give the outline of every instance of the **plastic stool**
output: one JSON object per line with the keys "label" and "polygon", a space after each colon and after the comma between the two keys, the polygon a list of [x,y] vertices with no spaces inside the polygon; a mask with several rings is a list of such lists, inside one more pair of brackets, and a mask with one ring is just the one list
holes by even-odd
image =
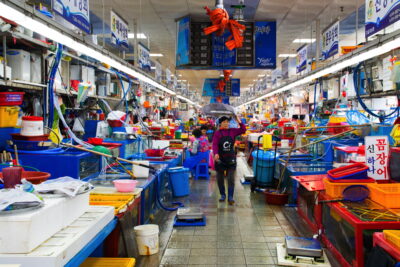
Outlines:
{"label": "plastic stool", "polygon": [[209,172],[209,165],[206,161],[205,163],[200,163],[196,165],[195,174],[195,178],[196,180],[200,177],[206,178],[208,181],[210,177]]}

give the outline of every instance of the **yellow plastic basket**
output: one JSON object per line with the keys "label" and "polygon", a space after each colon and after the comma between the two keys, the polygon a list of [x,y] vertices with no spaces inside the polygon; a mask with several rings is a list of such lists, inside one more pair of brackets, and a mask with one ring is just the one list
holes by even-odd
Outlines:
{"label": "yellow plastic basket", "polygon": [[389,184],[375,184],[369,185],[370,193],[370,198],[374,201],[387,208],[400,208],[400,183],[391,183]]}
{"label": "yellow plastic basket", "polygon": [[130,195],[107,195],[95,194],[91,194],[90,197],[90,205],[109,206],[111,206],[115,208],[115,214],[119,214],[120,213],[125,212],[127,206],[134,202],[135,198],[134,196]]}
{"label": "yellow plastic basket", "polygon": [[384,230],[383,233],[386,240],[397,248],[400,249],[400,230]]}
{"label": "yellow plastic basket", "polygon": [[19,107],[17,106],[0,106],[0,128],[11,127],[15,127],[17,124],[18,119]]}
{"label": "yellow plastic basket", "polygon": [[133,258],[88,258],[79,266],[82,267],[131,267],[135,266],[135,259]]}

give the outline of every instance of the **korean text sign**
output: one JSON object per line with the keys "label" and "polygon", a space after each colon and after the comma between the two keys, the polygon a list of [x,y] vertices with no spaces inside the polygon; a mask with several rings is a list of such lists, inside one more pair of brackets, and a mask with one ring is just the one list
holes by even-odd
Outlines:
{"label": "korean text sign", "polygon": [[377,180],[387,180],[389,179],[387,167],[388,167],[389,155],[389,141],[387,136],[366,136],[365,139],[366,163],[369,168],[368,176]]}
{"label": "korean text sign", "polygon": [[113,11],[111,9],[111,41],[112,43],[122,47],[129,48],[128,39],[128,30],[129,32],[128,24],[119,16]]}
{"label": "korean text sign", "polygon": [[297,55],[297,73],[299,73],[305,70],[306,70],[307,66],[308,52],[308,46],[304,46],[298,50]]}
{"label": "korean text sign", "polygon": [[365,32],[366,38],[380,31],[390,25],[400,20],[400,0],[366,0],[365,9]]}
{"label": "korean text sign", "polygon": [[53,0],[53,8],[55,12],[74,25],[87,33],[91,33],[91,28],[89,16],[89,0]]}
{"label": "korean text sign", "polygon": [[324,59],[327,59],[337,54],[339,50],[339,21],[332,25],[323,32],[322,39],[322,54]]}

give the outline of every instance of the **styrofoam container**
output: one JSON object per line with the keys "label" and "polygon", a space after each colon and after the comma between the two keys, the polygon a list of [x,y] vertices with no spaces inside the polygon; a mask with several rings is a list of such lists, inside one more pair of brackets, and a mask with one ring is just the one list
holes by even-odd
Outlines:
{"label": "styrofoam container", "polygon": [[63,228],[63,209],[61,208],[63,205],[63,199],[54,198],[56,199],[44,199],[45,204],[44,207],[24,213],[19,214],[1,215],[0,218],[0,253],[29,253],[45,241]]}
{"label": "styrofoam container", "polygon": [[63,206],[62,211],[63,209],[63,227],[67,227],[69,225],[85,213],[90,208],[89,205],[90,192],[87,192],[76,196],[72,198],[64,198]]}
{"label": "styrofoam container", "polygon": [[[250,133],[248,136],[248,141],[253,142],[257,142],[259,137],[263,134],[259,133]],[[260,141],[261,143],[261,140]]]}
{"label": "styrofoam container", "polygon": [[9,67],[11,67],[12,71],[12,79],[14,80],[18,80],[30,82],[31,74],[30,75],[31,67],[31,61],[30,54],[28,51],[17,49],[9,49],[11,50],[7,50],[7,62]]}
{"label": "styrofoam container", "polygon": [[[149,176],[149,168],[144,167],[136,165],[133,165],[132,170],[135,177],[142,178],[148,178]],[[133,161],[136,163],[142,164],[148,166],[149,166],[149,161]]]}

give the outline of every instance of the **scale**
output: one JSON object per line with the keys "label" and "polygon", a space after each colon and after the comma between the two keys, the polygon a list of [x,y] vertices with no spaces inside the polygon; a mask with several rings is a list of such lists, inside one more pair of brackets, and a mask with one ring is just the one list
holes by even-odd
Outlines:
{"label": "scale", "polygon": [[315,239],[311,238],[298,237],[286,236],[285,240],[285,244],[277,244],[277,250],[278,264],[286,266],[298,266],[305,267],[314,266],[329,267],[331,266],[327,257],[323,250],[321,245],[319,241]]}
{"label": "scale", "polygon": [[178,208],[177,213],[175,217],[174,224],[174,226],[206,226],[206,218],[203,212],[198,208]]}

